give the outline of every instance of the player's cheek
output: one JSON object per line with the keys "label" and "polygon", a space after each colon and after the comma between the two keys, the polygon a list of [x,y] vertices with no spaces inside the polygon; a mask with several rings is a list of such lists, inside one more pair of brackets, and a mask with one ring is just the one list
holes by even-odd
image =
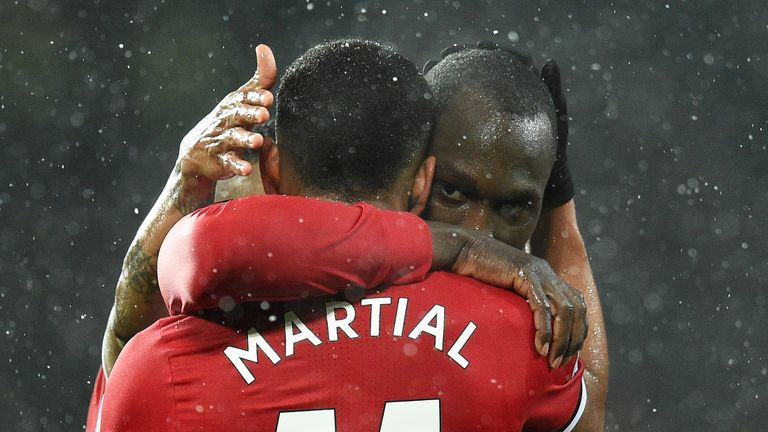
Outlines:
{"label": "player's cheek", "polygon": [[493,232],[493,237],[504,243],[520,249],[524,248],[526,243],[532,234],[535,225],[530,227],[523,224],[510,224],[504,221],[498,221],[494,223]]}
{"label": "player's cheek", "polygon": [[443,203],[433,194],[428,202],[428,205],[424,213],[424,218],[429,220],[456,225],[464,225],[464,223],[467,218],[467,210],[452,206],[448,206]]}

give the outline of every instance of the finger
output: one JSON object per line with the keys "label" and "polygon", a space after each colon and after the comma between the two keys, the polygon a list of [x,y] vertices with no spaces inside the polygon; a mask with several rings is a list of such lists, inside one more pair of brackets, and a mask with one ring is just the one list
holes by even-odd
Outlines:
{"label": "finger", "polygon": [[203,141],[207,148],[217,147],[219,154],[229,150],[260,149],[263,143],[263,137],[260,133],[251,132],[239,127],[228,129],[225,132],[215,137]]}
{"label": "finger", "polygon": [[274,97],[271,91],[265,90],[258,90],[256,91],[249,91],[243,94],[243,96],[240,102],[246,104],[257,106],[270,107],[274,101]]}
{"label": "finger", "polygon": [[526,279],[527,290],[525,296],[532,311],[534,316],[534,322],[536,330],[535,337],[535,348],[540,355],[546,356],[550,350],[552,337],[552,315],[551,306],[542,288],[537,279]]}
{"label": "finger", "polygon": [[257,90],[240,90],[230,93],[224,100],[221,105],[224,110],[239,104],[268,107],[272,105],[274,101],[274,96],[270,91],[261,89]]}
{"label": "finger", "polygon": [[553,299],[553,313],[554,317],[553,334],[553,339],[552,348],[549,354],[550,367],[558,368],[562,363],[570,343],[570,337],[573,320],[573,304],[567,296],[563,295],[558,299]]}
{"label": "finger", "polygon": [[252,171],[252,165],[248,162],[244,160],[234,151],[229,151],[219,155],[219,160],[222,166],[229,172],[234,175],[245,176],[249,176]]}
{"label": "finger", "polygon": [[271,119],[265,123],[258,124],[251,129],[252,131],[260,134],[264,137],[270,137],[275,138],[275,123],[273,119]]}
{"label": "finger", "polygon": [[588,325],[586,304],[583,299],[583,296],[579,292],[574,290],[571,301],[574,306],[574,319],[571,332],[569,347],[563,360],[563,364],[567,364],[571,357],[579,352],[582,348],[588,335]]}
{"label": "finger", "polygon": [[277,70],[274,55],[270,47],[264,44],[259,44],[256,49],[257,65],[257,72],[259,76],[259,87],[265,89],[269,89],[275,84],[277,76]]}
{"label": "finger", "polygon": [[242,105],[236,105],[232,107],[226,108],[219,114],[219,124],[218,129],[223,130],[235,127],[242,127],[249,129],[258,124],[263,123],[269,120],[270,116],[269,112],[266,108],[258,106]]}
{"label": "finger", "polygon": [[256,71],[253,77],[240,87],[239,90],[269,89],[275,84],[277,75],[276,65],[273,53],[267,45],[261,44],[256,47],[256,63],[257,61]]}

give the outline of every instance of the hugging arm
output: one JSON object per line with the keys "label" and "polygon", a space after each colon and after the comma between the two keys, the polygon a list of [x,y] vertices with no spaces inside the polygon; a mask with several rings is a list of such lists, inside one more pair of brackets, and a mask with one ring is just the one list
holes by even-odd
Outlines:
{"label": "hugging arm", "polygon": [[583,239],[576,223],[575,206],[572,200],[565,204],[544,211],[532,240],[532,252],[547,260],[564,281],[582,292],[587,306],[587,317],[590,327],[580,355],[585,368],[584,378],[587,385],[589,396],[587,409],[577,429],[586,431],[603,430],[608,385],[609,363],[606,332],[600,300]]}
{"label": "hugging arm", "polygon": [[158,287],[157,276],[157,258],[162,240],[173,225],[184,215],[188,208],[207,204],[209,199],[203,194],[194,198],[185,192],[180,173],[175,169],[162,193],[141,226],[126,255],[116,288],[115,299],[104,335],[102,349],[102,363],[106,376],[109,374],[121,350],[130,338],[163,316],[167,316]]}
{"label": "hugging arm", "polygon": [[263,141],[263,136],[248,131],[256,124],[266,121],[269,116],[267,109],[274,99],[268,89],[274,84],[276,77],[274,58],[268,47],[261,45],[257,49],[258,72],[241,87],[228,95],[184,137],[180,146],[179,157],[165,187],[139,229],[127,252],[115,292],[115,300],[104,335],[102,347],[102,363],[105,373],[109,374],[120,352],[127,341],[159,318],[167,315],[158,287],[157,276],[157,260],[160,247],[169,230],[185,215],[212,202],[216,181],[235,176],[248,176],[252,170],[251,164],[242,159],[244,150],[259,148]]}
{"label": "hugging arm", "polygon": [[[548,283],[557,276],[540,273],[534,261],[538,259],[472,230],[433,222],[426,223],[413,214],[380,210],[363,203],[353,206],[321,200],[273,195],[248,197],[208,207],[183,218],[169,234],[161,250],[158,275],[163,296],[171,314],[187,313],[202,309],[222,308],[231,303],[266,300],[283,300],[337,293],[351,287],[370,289],[383,284],[404,284],[416,282],[425,276],[428,270],[448,270],[514,291],[528,300],[534,315],[537,330],[535,341],[537,351],[543,355],[550,354],[552,366],[559,366],[566,353],[575,353],[580,347],[586,332],[586,313],[582,301],[572,302],[579,294],[566,285]],[[561,310],[571,309],[552,325],[551,303]]]}
{"label": "hugging arm", "polygon": [[[170,314],[188,313],[203,309],[226,308],[227,304],[266,300],[281,301],[337,293],[346,289],[370,289],[385,284],[407,284],[422,280],[429,270],[432,259],[432,242],[426,223],[413,214],[382,211],[366,204],[348,205],[321,200],[279,195],[263,195],[243,198],[213,205],[197,211],[182,219],[169,233],[160,252],[158,274],[161,289]],[[407,241],[409,248],[399,247]]]}
{"label": "hugging arm", "polygon": [[560,72],[556,63],[551,60],[545,64],[541,74],[542,79],[549,88],[557,113],[557,134],[558,146],[556,159],[550,176],[545,195],[545,204],[541,217],[531,240],[532,252],[536,255],[545,259],[563,280],[580,291],[585,299],[587,307],[587,316],[590,328],[580,356],[585,367],[584,377],[589,393],[588,404],[584,416],[575,430],[591,431],[604,429],[605,406],[608,388],[609,363],[606,332],[601,306],[585,245],[577,224],[574,200],[575,190],[567,162],[568,128],[569,119],[565,94],[561,84]]}

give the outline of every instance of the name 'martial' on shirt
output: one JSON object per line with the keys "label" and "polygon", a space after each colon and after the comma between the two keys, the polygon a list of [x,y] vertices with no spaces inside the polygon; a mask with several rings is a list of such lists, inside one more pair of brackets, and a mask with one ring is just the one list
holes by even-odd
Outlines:
{"label": "name 'martial' on shirt", "polygon": [[[259,363],[259,350],[275,366],[283,359],[294,355],[296,345],[305,341],[316,347],[325,343],[339,342],[341,332],[350,340],[365,337],[390,337],[394,339],[405,336],[414,340],[423,337],[431,337],[434,349],[446,353],[447,357],[465,370],[471,364],[460,352],[468,344],[477,327],[474,322],[469,321],[453,344],[445,351],[444,340],[446,321],[446,308],[438,304],[433,305],[412,328],[406,328],[405,324],[408,311],[408,298],[373,297],[363,299],[354,304],[344,301],[330,301],[325,303],[325,319],[327,334],[325,342],[315,332],[293,311],[286,311],[283,316],[284,335],[282,355],[253,327],[248,330],[244,348],[229,345],[223,350],[226,356],[246,383],[251,385],[256,379],[245,361]],[[357,324],[358,329],[365,327],[368,334],[361,334],[352,327],[359,308],[367,308],[370,316],[369,326]],[[382,308],[396,308],[392,322],[382,322]]]}

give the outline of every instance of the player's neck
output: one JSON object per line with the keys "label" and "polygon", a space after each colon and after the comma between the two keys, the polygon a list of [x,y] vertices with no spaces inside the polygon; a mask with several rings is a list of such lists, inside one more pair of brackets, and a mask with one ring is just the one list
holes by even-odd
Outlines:
{"label": "player's neck", "polygon": [[406,205],[403,205],[404,203],[394,199],[380,199],[376,200],[362,200],[373,206],[385,210],[402,211],[406,211],[408,210]]}
{"label": "player's neck", "polygon": [[401,211],[408,211],[408,194],[390,192],[380,193],[371,195],[362,193],[339,193],[331,191],[322,191],[312,187],[306,187],[297,183],[279,192],[287,195],[302,196],[309,198],[315,198],[335,202],[340,202],[348,204],[354,204],[360,202],[365,202],[375,207],[386,210]]}
{"label": "player's neck", "polygon": [[303,196],[310,198],[316,198],[334,202],[340,202],[348,204],[354,204],[360,202],[365,202],[374,207],[385,210],[400,211],[408,211],[406,200],[401,200],[391,197],[379,196],[372,198],[367,198],[360,196],[347,196],[330,193],[304,193]]}
{"label": "player's neck", "polygon": [[361,202],[365,202],[373,206],[384,210],[401,211],[409,211],[409,188],[404,188],[402,184],[393,185],[392,190],[370,193],[363,191],[336,191],[324,190],[317,187],[304,184],[298,176],[292,174],[291,169],[283,169],[276,188],[278,193],[286,195],[300,196],[350,204]]}

